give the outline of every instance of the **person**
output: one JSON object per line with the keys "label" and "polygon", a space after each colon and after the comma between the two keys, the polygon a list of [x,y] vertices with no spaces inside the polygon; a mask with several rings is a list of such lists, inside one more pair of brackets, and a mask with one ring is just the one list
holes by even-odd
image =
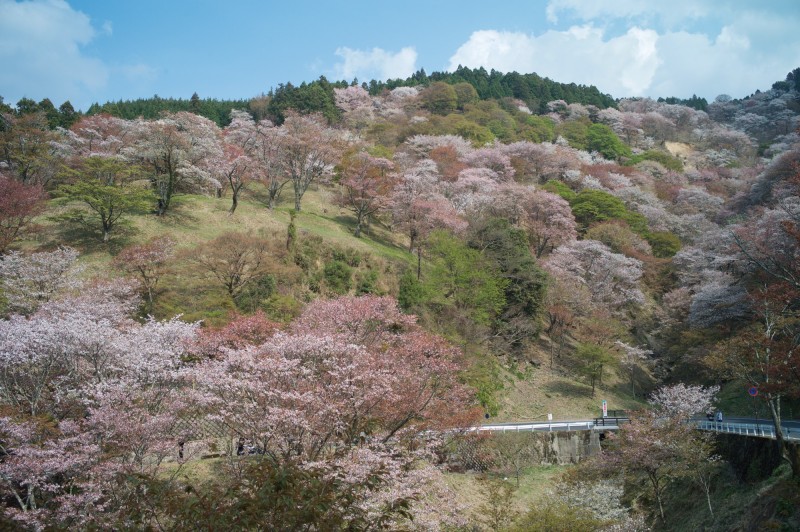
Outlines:
{"label": "person", "polygon": [[712,412],[708,412],[707,415],[707,420],[710,421],[714,421],[714,414]]}
{"label": "person", "polygon": [[716,420],[719,424],[720,423],[723,421],[723,415],[721,411],[718,411],[716,415]]}

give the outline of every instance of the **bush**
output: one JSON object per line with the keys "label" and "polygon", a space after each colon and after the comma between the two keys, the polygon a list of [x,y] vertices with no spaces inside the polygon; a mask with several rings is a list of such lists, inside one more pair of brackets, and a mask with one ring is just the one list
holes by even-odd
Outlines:
{"label": "bush", "polygon": [[356,287],[356,295],[373,294],[380,295],[377,285],[378,273],[374,270],[370,270],[361,275]]}
{"label": "bush", "polygon": [[660,258],[669,258],[675,255],[681,248],[681,243],[679,238],[674,234],[670,232],[652,232],[645,235],[646,239],[651,246],[654,256]]}
{"label": "bush", "polygon": [[248,284],[234,299],[237,308],[245,312],[253,312],[262,307],[263,302],[274,293],[276,286],[276,281],[274,275],[266,275]]}
{"label": "bush", "polygon": [[329,289],[337,294],[346,294],[352,286],[352,268],[342,261],[338,260],[334,260],[326,264],[323,272],[323,276],[326,284]]}
{"label": "bush", "polygon": [[667,153],[655,150],[650,150],[636,155],[630,158],[625,164],[627,166],[631,166],[643,161],[648,160],[657,162],[669,170],[672,170],[678,172],[684,172],[684,167],[682,161],[678,158]]}
{"label": "bush", "polygon": [[616,160],[622,157],[631,157],[631,149],[620,140],[610,127],[603,124],[592,124],[587,131],[587,148],[591,151],[595,151],[599,153],[608,160]]}
{"label": "bush", "polygon": [[290,295],[274,294],[264,301],[261,306],[262,309],[270,319],[283,323],[287,323],[291,321],[301,314],[302,306],[295,298]]}
{"label": "bush", "polygon": [[404,311],[408,312],[420,305],[422,305],[428,300],[426,292],[423,286],[418,280],[415,273],[412,269],[407,269],[400,278],[399,285],[398,302],[400,306]]}

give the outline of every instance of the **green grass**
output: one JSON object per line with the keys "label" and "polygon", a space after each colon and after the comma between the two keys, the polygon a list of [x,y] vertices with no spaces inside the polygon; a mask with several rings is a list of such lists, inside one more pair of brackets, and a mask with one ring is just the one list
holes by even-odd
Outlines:
{"label": "green grass", "polygon": [[518,378],[519,374],[508,372],[503,373],[504,386],[500,401],[500,411],[494,421],[547,421],[547,413],[552,413],[555,420],[584,419],[598,417],[602,414],[602,400],[606,399],[609,410],[633,410],[645,407],[647,403],[640,397],[635,398],[630,395],[629,388],[624,381],[609,370],[604,378],[604,383],[597,387],[594,397],[591,397],[591,388],[588,384],[578,381],[575,376],[565,372],[563,368],[557,368],[552,371],[543,365],[528,372],[524,379]]}
{"label": "green grass", "polygon": [[[520,487],[516,487],[514,479],[509,478],[505,482],[514,487],[511,510],[523,515],[531,507],[546,498],[555,480],[571,466],[546,465],[528,468],[520,475]],[[479,510],[487,501],[487,496],[484,479],[501,480],[505,477],[475,473],[446,473],[445,475],[448,485],[457,493],[457,501],[468,508],[467,518],[474,522],[480,522],[480,514]]]}

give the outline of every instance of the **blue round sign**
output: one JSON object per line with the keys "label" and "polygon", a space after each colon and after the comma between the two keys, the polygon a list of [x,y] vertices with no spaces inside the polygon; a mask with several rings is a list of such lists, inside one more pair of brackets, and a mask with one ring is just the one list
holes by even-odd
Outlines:
{"label": "blue round sign", "polygon": [[758,388],[754,386],[748,389],[748,391],[749,395],[754,397],[758,395]]}

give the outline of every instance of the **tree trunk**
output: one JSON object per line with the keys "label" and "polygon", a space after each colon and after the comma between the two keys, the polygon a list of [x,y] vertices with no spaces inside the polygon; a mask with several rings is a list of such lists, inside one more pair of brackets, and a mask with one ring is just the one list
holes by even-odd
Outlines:
{"label": "tree trunk", "polygon": [[233,215],[238,205],[238,191],[234,190],[232,194],[232,204],[229,210],[228,214],[229,216]]}
{"label": "tree trunk", "polygon": [[780,406],[780,396],[773,396],[770,393],[767,397],[767,401],[775,430],[776,440],[781,450],[782,458],[790,464],[793,478],[800,478],[800,450],[797,446],[786,440],[782,430]]}
{"label": "tree trunk", "polygon": [[661,492],[661,488],[659,480],[654,474],[649,474],[652,485],[654,489],[654,493],[657,500],[660,515],[662,522],[666,522],[663,508]]}

